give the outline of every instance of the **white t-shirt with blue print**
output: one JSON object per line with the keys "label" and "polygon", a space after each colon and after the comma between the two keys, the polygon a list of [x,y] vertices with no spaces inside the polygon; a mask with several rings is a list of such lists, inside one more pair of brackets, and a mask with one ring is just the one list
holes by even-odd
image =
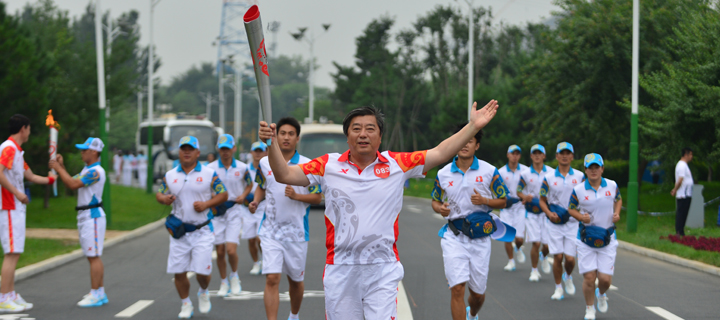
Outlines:
{"label": "white t-shirt with blue print", "polygon": [[[106,177],[105,169],[100,166],[100,162],[97,162],[83,168],[81,172],[73,177],[73,178],[82,180],[83,185],[84,186],[78,189],[78,194],[77,207],[86,206],[101,203]],[[78,211],[77,216],[77,220],[80,222],[93,218],[97,218],[105,216],[104,210],[100,207],[91,209]]]}

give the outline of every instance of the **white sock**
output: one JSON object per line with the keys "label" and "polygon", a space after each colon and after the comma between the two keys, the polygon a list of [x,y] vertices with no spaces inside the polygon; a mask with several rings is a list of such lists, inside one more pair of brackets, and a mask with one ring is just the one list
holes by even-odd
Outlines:
{"label": "white sock", "polygon": [[228,284],[228,282],[227,278],[221,278],[221,283]]}
{"label": "white sock", "polygon": [[16,296],[16,292],[14,291],[12,291],[9,293],[10,297],[9,295],[10,300],[15,300],[17,295]]}
{"label": "white sock", "polygon": [[560,288],[561,290],[562,288],[562,284],[556,284],[556,289]]}
{"label": "white sock", "polygon": [[186,298],[181,300],[183,304],[188,304],[192,305],[192,303],[189,297]]}
{"label": "white sock", "polygon": [[100,297],[104,297],[105,294],[104,287],[99,287],[98,289],[98,293]]}
{"label": "white sock", "polygon": [[534,272],[538,272],[538,268],[532,268],[533,273]]}
{"label": "white sock", "polygon": [[237,279],[238,275],[237,271],[233,271],[233,273],[232,271],[229,277],[231,278],[236,277]]}
{"label": "white sock", "polygon": [[198,293],[201,294],[208,294],[208,290],[207,288],[205,289],[199,288]]}
{"label": "white sock", "polygon": [[512,258],[510,259],[509,260],[510,263],[514,263],[514,258]]}
{"label": "white sock", "polygon": [[289,315],[289,316],[288,320],[295,320],[299,319],[299,315],[297,314],[292,314],[292,311]]}
{"label": "white sock", "polygon": [[5,294],[0,294],[0,302],[4,302],[6,301],[10,298],[11,294],[12,293],[3,293]]}
{"label": "white sock", "polygon": [[98,292],[100,290],[96,289],[91,289],[90,294],[95,297],[97,298],[101,298],[101,297]]}
{"label": "white sock", "polygon": [[587,310],[593,309],[594,311],[594,305],[587,305],[586,307],[586,311]]}
{"label": "white sock", "polygon": [[568,275],[566,277],[566,281],[571,282],[572,282],[572,276]]}

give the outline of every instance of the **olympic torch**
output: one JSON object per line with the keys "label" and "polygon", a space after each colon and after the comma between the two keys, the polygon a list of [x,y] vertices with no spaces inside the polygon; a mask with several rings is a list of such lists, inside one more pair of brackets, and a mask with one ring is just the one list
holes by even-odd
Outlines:
{"label": "olympic torch", "polygon": [[[257,5],[253,5],[244,15],[244,24],[246,31],[255,73],[263,118],[268,124],[272,123],[272,115],[271,100],[267,54],[265,47],[263,29],[263,25],[261,21],[259,9]],[[266,142],[269,146],[271,143],[271,139]]]}
{"label": "olympic torch", "polygon": [[[51,160],[56,160],[57,150],[58,130],[60,129],[60,125],[55,121],[52,114],[52,110],[49,110],[46,119],[46,124],[49,128],[49,154]],[[53,193],[56,198],[57,196],[57,179],[53,184]],[[56,175],[56,172],[53,168],[52,173]]]}

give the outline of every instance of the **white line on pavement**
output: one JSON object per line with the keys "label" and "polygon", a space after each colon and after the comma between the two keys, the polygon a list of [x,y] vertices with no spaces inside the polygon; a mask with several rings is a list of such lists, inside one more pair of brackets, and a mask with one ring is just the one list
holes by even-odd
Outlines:
{"label": "white line on pavement", "polygon": [[414,206],[407,206],[407,209],[415,213],[421,213],[422,211],[421,209]]}
{"label": "white line on pavement", "polygon": [[[187,277],[188,279],[192,279],[195,275],[195,272],[187,272]],[[171,281],[175,282],[174,281],[174,277],[170,279],[172,280]]]}
{"label": "white line on pavement", "polygon": [[406,292],[403,285],[402,281],[400,281],[398,286],[397,309],[397,314],[398,320],[413,320],[412,312],[409,304]]}
{"label": "white line on pavement", "polygon": [[[615,286],[611,284],[609,288],[609,290],[617,290],[619,289]],[[595,284],[597,288],[599,282],[597,278],[596,279]]]}
{"label": "white line on pavement", "polygon": [[660,307],[646,307],[648,310],[660,316],[665,319],[670,320],[684,320],[684,319]]}
{"label": "white line on pavement", "polygon": [[11,314],[9,315],[0,315],[0,319],[5,320],[14,320],[19,319],[23,317],[29,316],[29,314]]}
{"label": "white line on pavement", "polygon": [[154,300],[140,300],[135,303],[120,312],[115,315],[115,318],[130,318],[142,311],[142,310],[146,308],[154,303]]}

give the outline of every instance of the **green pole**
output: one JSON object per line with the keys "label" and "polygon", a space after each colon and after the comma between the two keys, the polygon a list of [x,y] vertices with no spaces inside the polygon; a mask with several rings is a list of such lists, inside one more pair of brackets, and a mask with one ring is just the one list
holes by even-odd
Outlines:
{"label": "green pole", "polygon": [[627,216],[627,231],[633,233],[637,231],[638,192],[639,187],[638,182],[638,114],[634,112],[631,116],[631,136],[630,149],[629,172],[628,193]]}
{"label": "green pole", "polygon": [[148,163],[147,168],[147,180],[146,193],[151,194],[153,193],[154,173],[154,168],[153,153],[152,148],[154,143],[153,138],[153,133],[154,129],[152,125],[153,124],[149,124],[147,128],[148,129],[147,142],[148,149],[147,150]]}
{"label": "green pole", "polygon": [[638,192],[638,98],[639,57],[639,0],[633,0],[633,24],[632,47],[632,82],[631,93],[632,97],[631,132],[629,167],[628,197],[627,218],[627,231],[634,234],[637,230]]}
{"label": "green pole", "polygon": [[[110,178],[106,176],[106,178],[102,197],[103,209],[106,215],[106,222],[108,227],[111,226],[111,213],[112,209],[111,202],[111,187]],[[106,113],[108,109],[99,109],[100,134],[100,138],[106,145],[108,142],[108,134],[106,128]],[[108,151],[108,147],[104,147],[101,152],[101,167],[106,170],[110,168],[110,159]]]}

